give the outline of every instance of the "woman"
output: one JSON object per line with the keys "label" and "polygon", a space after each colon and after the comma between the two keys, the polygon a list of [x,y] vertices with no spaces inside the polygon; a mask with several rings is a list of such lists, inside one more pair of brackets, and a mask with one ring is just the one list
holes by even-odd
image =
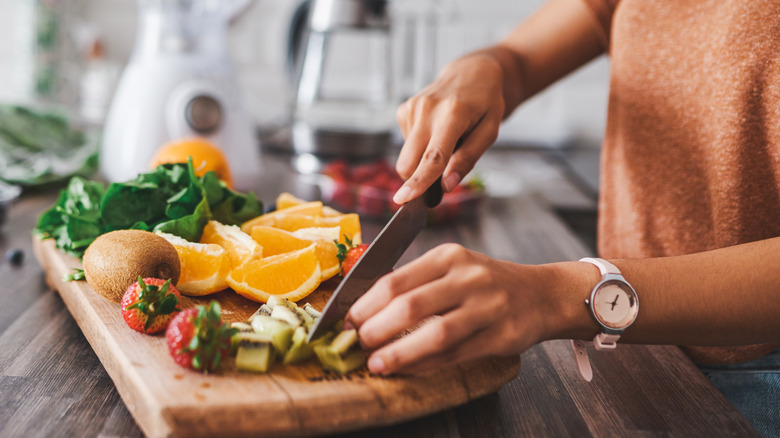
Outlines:
{"label": "woman", "polygon": [[[780,383],[780,229],[780,2],[768,0],[679,0],[672,2],[645,0],[552,0],[499,44],[456,60],[444,68],[437,80],[399,108],[398,119],[405,141],[396,168],[407,181],[393,198],[400,204],[417,197],[442,174],[445,191],[454,188],[496,137],[500,122],[522,101],[607,50],[611,57],[611,85],[607,128],[602,153],[598,248],[600,256],[613,263],[636,291],[641,307],[635,321],[621,333],[620,342],[682,345],[705,369],[713,381],[763,434],[780,434],[779,391]],[[496,260],[455,245],[444,245],[384,277],[352,307],[347,318],[359,331],[362,344],[375,350],[368,361],[371,371],[383,373],[422,371],[483,356],[515,354],[547,339],[592,339],[603,330],[584,303],[602,276],[593,264],[573,261],[530,267]],[[434,314],[442,316],[405,338],[386,345],[397,333]],[[751,373],[734,373],[748,367]]]}

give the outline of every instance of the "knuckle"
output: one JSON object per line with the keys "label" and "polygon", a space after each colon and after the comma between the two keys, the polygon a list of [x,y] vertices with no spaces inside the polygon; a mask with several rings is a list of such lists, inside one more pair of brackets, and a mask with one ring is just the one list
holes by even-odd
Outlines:
{"label": "knuckle", "polygon": [[416,111],[422,114],[427,114],[431,112],[436,105],[436,99],[429,95],[423,95],[415,99],[413,105]]}
{"label": "knuckle", "polygon": [[407,296],[397,300],[397,314],[399,318],[404,321],[416,321],[416,311],[415,300],[411,297]]}
{"label": "knuckle", "polygon": [[449,345],[452,338],[452,330],[450,330],[447,324],[442,321],[431,328],[431,340],[434,346],[444,346]]}
{"label": "knuckle", "polygon": [[436,148],[428,148],[423,155],[423,159],[428,162],[435,165],[440,165],[444,163],[445,159],[445,155],[440,149]]}

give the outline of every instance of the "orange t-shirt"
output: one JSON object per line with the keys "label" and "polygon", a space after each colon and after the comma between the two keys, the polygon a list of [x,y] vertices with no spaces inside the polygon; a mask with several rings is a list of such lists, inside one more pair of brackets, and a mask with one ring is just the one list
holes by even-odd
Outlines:
{"label": "orange t-shirt", "polygon": [[[599,254],[606,258],[660,257],[692,253],[780,236],[780,2],[772,0],[585,0],[592,10],[596,27],[612,59],[608,119],[602,153],[598,235]],[[689,348],[695,360],[709,363],[734,362],[758,357],[777,346],[751,346],[735,348]]]}

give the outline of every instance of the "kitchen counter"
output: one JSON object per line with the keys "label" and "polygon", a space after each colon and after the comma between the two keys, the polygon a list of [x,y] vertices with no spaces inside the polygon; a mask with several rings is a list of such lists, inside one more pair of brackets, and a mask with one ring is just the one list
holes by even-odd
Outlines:
{"label": "kitchen counter", "polygon": [[[568,341],[560,340],[541,343],[523,354],[520,374],[498,392],[450,410],[386,428],[354,432],[348,436],[396,437],[635,436],[758,436],[755,431],[676,346],[621,345],[615,352],[591,353],[595,379],[589,384],[578,376]],[[12,265],[5,257],[0,265],[0,304],[0,436],[143,436],[111,381],[57,293],[47,287],[44,274],[31,253],[30,231],[40,213],[54,203],[58,190],[27,193],[10,209],[7,223],[0,230],[0,252],[19,247],[26,254],[22,265]],[[582,258],[593,254],[554,212],[558,209],[594,209],[594,199],[571,185],[555,162],[534,151],[498,150],[489,153],[478,167],[501,178],[494,196],[485,200],[473,220],[423,230],[399,263],[404,263],[441,243],[456,242],[494,257],[520,263],[535,264]],[[269,202],[282,190],[313,200],[317,192],[293,173],[285,157],[265,155],[262,179],[255,190],[261,199]],[[372,238],[383,224],[363,221],[364,238]]]}

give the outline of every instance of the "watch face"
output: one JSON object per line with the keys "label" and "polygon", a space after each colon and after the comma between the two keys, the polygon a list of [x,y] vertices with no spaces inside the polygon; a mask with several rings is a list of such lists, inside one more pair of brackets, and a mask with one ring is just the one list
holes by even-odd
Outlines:
{"label": "watch face", "polygon": [[637,305],[634,292],[626,283],[615,280],[611,280],[605,282],[597,289],[592,298],[592,308],[597,319],[604,325],[611,328],[621,329],[626,327],[632,323],[637,313]]}

